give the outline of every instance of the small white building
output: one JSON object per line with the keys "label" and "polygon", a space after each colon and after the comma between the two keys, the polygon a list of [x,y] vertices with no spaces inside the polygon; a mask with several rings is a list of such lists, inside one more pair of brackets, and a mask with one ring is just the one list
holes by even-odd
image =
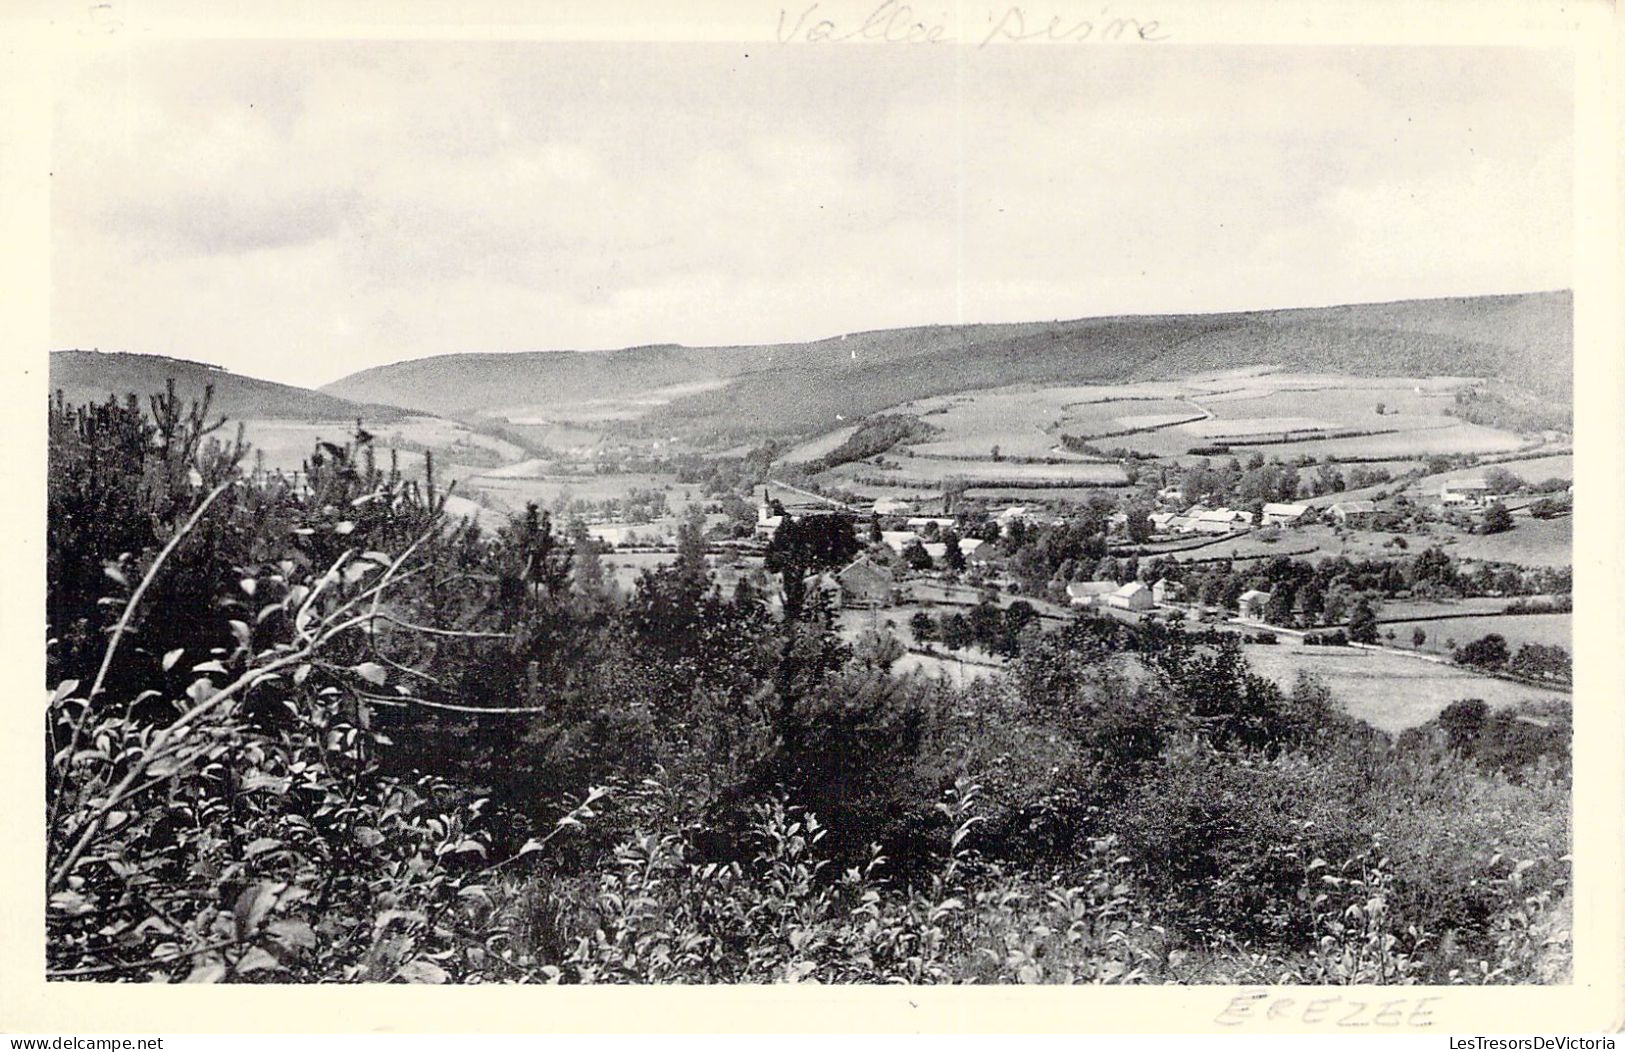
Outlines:
{"label": "small white building", "polygon": [[898,498],[882,498],[875,501],[872,509],[874,514],[881,515],[905,515],[911,513],[915,510],[914,502]]}
{"label": "small white building", "polygon": [[1334,503],[1329,510],[1330,515],[1342,525],[1364,525],[1370,522],[1376,511],[1375,502],[1368,500],[1353,500]]}
{"label": "small white building", "polygon": [[1172,512],[1156,512],[1149,515],[1148,518],[1154,531],[1161,532],[1169,531],[1172,521],[1179,516]]}
{"label": "small white building", "polygon": [[1302,504],[1272,502],[1263,504],[1263,523],[1267,525],[1289,525],[1295,522],[1309,510],[1307,506]]}
{"label": "small white building", "polygon": [[1154,603],[1163,604],[1178,602],[1183,599],[1185,592],[1184,586],[1180,583],[1163,577],[1154,583],[1151,590]]}
{"label": "small white building", "polygon": [[755,538],[766,541],[771,539],[783,521],[784,516],[775,514],[770,504],[763,503],[758,506],[758,516],[754,531]]}
{"label": "small white building", "polygon": [[1140,581],[1134,581],[1122,586],[1107,596],[1107,602],[1111,607],[1136,611],[1150,610],[1154,604],[1152,590]]}
{"label": "small white building", "polygon": [[1488,483],[1482,478],[1465,478],[1446,481],[1442,486],[1440,492],[1441,502],[1447,506],[1476,506],[1486,503],[1491,497]]}
{"label": "small white building", "polygon": [[994,520],[1003,528],[1007,528],[1016,521],[1026,521],[1030,516],[1030,509],[1025,506],[1013,505],[1000,511],[993,516]]}
{"label": "small white building", "polygon": [[1232,532],[1246,528],[1250,520],[1248,513],[1224,508],[1200,511],[1194,517],[1194,532],[1220,534]]}
{"label": "small white building", "polygon": [[1066,590],[1070,604],[1075,607],[1090,607],[1104,604],[1106,598],[1116,592],[1119,586],[1113,581],[1089,581],[1068,583]]}
{"label": "small white building", "polygon": [[919,540],[918,535],[909,529],[902,531],[881,531],[881,537],[882,543],[899,555],[913,542]]}
{"label": "small white building", "polygon": [[1238,600],[1238,613],[1242,618],[1259,621],[1263,620],[1265,609],[1271,598],[1271,593],[1255,589],[1251,589],[1242,593]]}

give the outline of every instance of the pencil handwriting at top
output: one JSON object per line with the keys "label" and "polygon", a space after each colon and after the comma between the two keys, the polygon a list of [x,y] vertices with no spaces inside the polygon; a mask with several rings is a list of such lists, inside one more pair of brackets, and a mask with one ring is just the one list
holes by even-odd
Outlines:
{"label": "pencil handwriting at top", "polygon": [[[796,13],[780,8],[775,36],[779,43],[818,43],[850,41],[917,44],[952,43],[956,40],[948,31],[948,15],[940,12],[929,16],[903,0],[884,0],[860,18],[848,18],[823,7],[820,0],[814,0]],[[988,9],[986,16],[986,32],[971,34],[979,48],[995,43],[1034,42],[1065,43],[1104,42],[1158,42],[1170,37],[1160,21],[1117,13],[1108,2],[1097,11],[1080,9],[1068,14],[1032,11],[1016,5]]]}
{"label": "pencil handwriting at top", "polygon": [[989,15],[991,28],[978,46],[984,47],[991,43],[1002,41],[1015,42],[1034,40],[1053,42],[1071,42],[1160,41],[1169,38],[1159,22],[1110,13],[1110,5],[1105,5],[1099,13],[1075,18],[1054,14],[1046,20],[1031,16],[1020,6],[1011,6],[996,17]]}
{"label": "pencil handwriting at top", "polygon": [[894,0],[884,0],[853,28],[847,28],[830,17],[814,17],[820,6],[818,2],[810,3],[787,29],[788,12],[780,8],[776,37],[781,44],[801,40],[812,43],[858,40],[894,43],[935,43],[947,41],[945,21],[929,21],[917,16],[909,4]]}

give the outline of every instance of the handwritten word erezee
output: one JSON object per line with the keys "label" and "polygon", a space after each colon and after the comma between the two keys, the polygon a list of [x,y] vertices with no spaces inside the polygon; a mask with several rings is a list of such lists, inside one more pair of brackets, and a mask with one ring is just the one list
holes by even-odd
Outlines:
{"label": "handwritten word erezee", "polygon": [[1343,1028],[1366,1028],[1427,1027],[1433,1025],[1432,1004],[1441,999],[1436,996],[1372,1001],[1338,995],[1309,998],[1275,995],[1260,991],[1235,996],[1215,1017],[1215,1023],[1226,1026],[1240,1026],[1247,1023],[1296,1022],[1307,1024],[1328,1024]]}

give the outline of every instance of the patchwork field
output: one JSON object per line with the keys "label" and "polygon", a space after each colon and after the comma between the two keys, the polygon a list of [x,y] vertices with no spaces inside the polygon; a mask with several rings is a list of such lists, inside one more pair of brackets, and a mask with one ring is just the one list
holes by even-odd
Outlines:
{"label": "patchwork field", "polygon": [[1013,483],[1071,485],[1120,485],[1126,482],[1121,466],[1114,463],[1086,462],[1051,464],[1029,464],[987,460],[969,461],[901,457],[896,468],[882,468],[870,463],[844,464],[822,476],[832,481],[865,479],[875,484],[905,488],[938,488],[951,479],[962,478],[974,484],[993,486]]}
{"label": "patchwork field", "polygon": [[[1073,427],[1065,421],[1085,419],[1102,422],[1096,430],[1120,430],[1127,426],[1115,422],[1123,414],[1166,413],[1164,399],[1177,395],[1177,384],[1155,383],[1150,384],[1041,387],[1025,385],[926,399],[900,406],[894,412],[916,414],[942,431],[930,441],[914,446],[918,452],[943,456],[989,457],[996,444],[1004,457],[1073,457],[1059,446],[1062,432],[1078,433],[1082,426]],[[1188,416],[1192,410],[1181,404],[1175,411]]]}
{"label": "patchwork field", "polygon": [[527,503],[534,502],[547,509],[568,501],[600,502],[623,499],[633,490],[655,490],[664,494],[673,520],[680,517],[690,502],[703,499],[698,487],[677,484],[672,476],[649,474],[571,474],[506,477],[496,474],[474,473],[460,480],[460,487],[484,495],[496,507],[517,513],[523,511]]}
{"label": "patchwork field", "polygon": [[[1454,422],[1383,434],[1327,439],[1308,439],[1287,444],[1258,447],[1266,456],[1307,454],[1319,458],[1419,458],[1434,454],[1495,453],[1513,452],[1525,447],[1527,441],[1512,433],[1478,425]],[[1237,449],[1248,448],[1242,442]]]}
{"label": "patchwork field", "polygon": [[1186,434],[1210,441],[1217,440],[1284,436],[1307,432],[1322,432],[1334,429],[1335,425],[1318,418],[1284,415],[1276,417],[1213,418],[1181,425],[1179,429]]}
{"label": "patchwork field", "polygon": [[1306,673],[1323,682],[1343,709],[1360,720],[1391,734],[1426,723],[1455,700],[1478,697],[1493,707],[1504,707],[1526,699],[1566,697],[1560,693],[1468,672],[1449,664],[1388,652],[1340,648],[1304,647],[1284,640],[1278,645],[1248,645],[1243,648],[1254,670],[1290,690],[1300,673]]}

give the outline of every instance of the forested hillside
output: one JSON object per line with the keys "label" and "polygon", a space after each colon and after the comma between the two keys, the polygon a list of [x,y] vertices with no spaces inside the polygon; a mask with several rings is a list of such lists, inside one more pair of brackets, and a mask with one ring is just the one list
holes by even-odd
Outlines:
{"label": "forested hillside", "polygon": [[814,343],[732,348],[651,347],[617,351],[450,355],[370,369],[327,386],[326,391],[351,399],[384,402],[452,414],[498,405],[557,405],[573,399],[614,397],[683,383],[728,380],[726,385],[681,396],[652,411],[647,426],[719,434],[789,434],[816,431],[920,397],[1026,382],[1099,382],[1167,378],[1254,365],[1361,375],[1502,377],[1560,404],[1571,400],[1572,296],[1565,291],[1207,315],[1134,316],[1004,325],[936,326],[854,334]]}
{"label": "forested hillside", "polygon": [[673,560],[616,589],[584,529],[564,529],[537,508],[491,529],[448,522],[437,488],[378,469],[368,436],[312,452],[301,487],[243,479],[243,452],[198,425],[209,413],[160,398],[155,417],[121,401],[53,407],[50,424],[47,674],[47,969],[53,979],[217,982],[683,982],[1526,983],[1569,979],[1569,736],[1566,710],[1490,714],[1469,702],[1397,740],[1346,717],[1313,679],[1284,690],[1252,671],[1235,639],[1087,618],[1016,639],[1007,672],[966,686],[894,672],[903,649],[883,628],[844,642],[824,593],[804,589],[817,558],[785,556],[772,590],[716,588],[696,521],[684,524]]}
{"label": "forested hillside", "polygon": [[391,405],[360,404],[309,389],[239,375],[214,365],[151,354],[66,350],[50,354],[50,391],[61,391],[71,404],[104,401],[111,394],[162,391],[169,380],[175,380],[177,394],[186,400],[201,399],[206,388],[213,388],[212,408],[234,419],[353,420],[361,417],[373,423],[385,423],[404,415],[400,407]]}

